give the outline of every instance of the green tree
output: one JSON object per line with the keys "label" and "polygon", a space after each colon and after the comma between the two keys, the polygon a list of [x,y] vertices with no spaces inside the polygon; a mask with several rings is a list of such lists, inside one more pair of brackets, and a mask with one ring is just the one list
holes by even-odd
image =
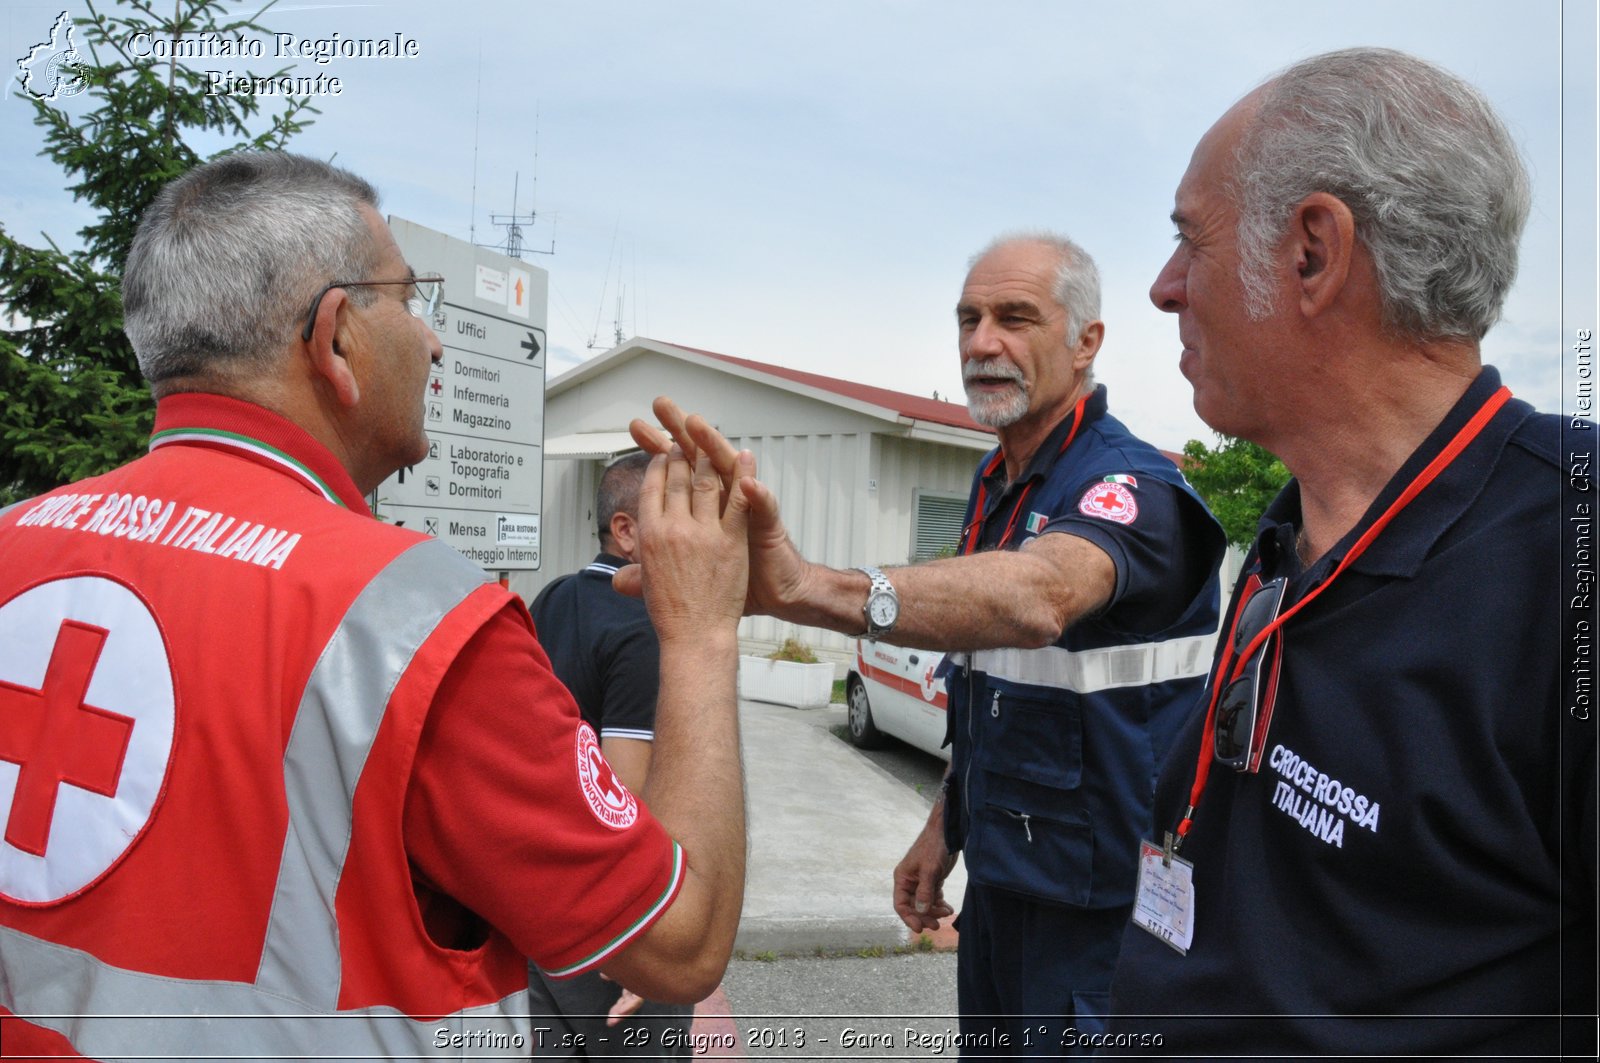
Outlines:
{"label": "green tree", "polygon": [[1187,478],[1214,513],[1231,543],[1246,549],[1254,539],[1259,519],[1268,504],[1288,481],[1290,474],[1282,462],[1262,447],[1244,440],[1218,434],[1215,448],[1209,448],[1197,440],[1189,440],[1182,451],[1187,460],[1184,471]]}
{"label": "green tree", "polygon": [[[204,75],[177,62],[134,57],[128,49],[129,39],[141,33],[173,41],[209,34],[254,37],[270,33],[256,21],[272,4],[245,18],[228,17],[217,0],[161,0],[168,14],[157,14],[151,0],[125,0],[118,13],[102,13],[89,3],[90,19],[77,21],[74,40],[86,86],[71,99],[44,100],[29,96],[44,145],[39,152],[65,171],[65,189],[95,210],[96,218],[78,231],[79,245],[66,250],[45,234],[46,247],[28,246],[0,225],[0,311],[12,318],[10,328],[0,328],[0,506],[120,464],[142,451],[153,421],[153,404],[122,328],[120,280],[138,220],[164,183],[210,157],[245,149],[278,149],[309,123],[316,110],[304,97],[273,97],[277,112],[265,115],[256,96],[206,95]],[[224,146],[205,155],[194,144],[201,141]]]}

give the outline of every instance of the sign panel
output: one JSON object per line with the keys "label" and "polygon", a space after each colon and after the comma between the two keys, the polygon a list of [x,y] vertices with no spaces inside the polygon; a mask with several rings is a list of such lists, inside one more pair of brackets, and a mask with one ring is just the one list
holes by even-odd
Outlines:
{"label": "sign panel", "polygon": [[493,573],[539,569],[548,273],[542,269],[391,216],[390,227],[401,250],[417,274],[439,273],[445,277],[444,295],[431,323],[443,346],[444,362],[432,371],[425,396],[425,426],[431,443],[429,457],[386,480],[375,493],[379,518],[439,537]]}

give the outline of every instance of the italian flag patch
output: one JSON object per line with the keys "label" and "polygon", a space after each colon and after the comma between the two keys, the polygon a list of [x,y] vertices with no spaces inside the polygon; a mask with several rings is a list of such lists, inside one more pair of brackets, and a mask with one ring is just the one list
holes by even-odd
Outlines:
{"label": "italian flag patch", "polygon": [[1029,533],[1033,534],[1037,534],[1044,528],[1048,521],[1047,515],[1036,512],[1031,512],[1028,517],[1026,523],[1026,528]]}
{"label": "italian flag patch", "polygon": [[1109,475],[1104,477],[1102,482],[1123,484],[1132,487],[1137,488],[1138,484],[1136,478],[1130,475]]}

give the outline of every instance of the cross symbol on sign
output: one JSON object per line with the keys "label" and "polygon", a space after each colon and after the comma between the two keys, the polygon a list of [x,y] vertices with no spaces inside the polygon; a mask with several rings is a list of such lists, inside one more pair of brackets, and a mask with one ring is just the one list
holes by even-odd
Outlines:
{"label": "cross symbol on sign", "polygon": [[436,377],[430,377],[429,389],[436,398],[443,391],[442,382]]}
{"label": "cross symbol on sign", "polygon": [[1104,493],[1095,497],[1093,501],[1100,507],[1113,512],[1124,508],[1124,504],[1116,493],[1108,490]]}
{"label": "cross symbol on sign", "polygon": [[109,798],[115,795],[135,721],[129,717],[87,704],[85,698],[108,633],[106,629],[71,620],[62,620],[41,688],[36,690],[0,680],[0,758],[20,766],[5,834],[6,843],[39,857],[45,854],[59,788],[66,783]]}

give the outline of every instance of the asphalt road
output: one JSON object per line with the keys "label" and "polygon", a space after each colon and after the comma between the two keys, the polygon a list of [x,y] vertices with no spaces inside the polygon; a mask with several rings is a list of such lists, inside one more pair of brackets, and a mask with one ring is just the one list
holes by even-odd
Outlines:
{"label": "asphalt road", "polygon": [[[858,753],[902,782],[923,798],[930,808],[947,767],[947,762],[893,739],[888,739],[888,745],[882,749],[873,750],[857,749]],[[817,726],[824,727],[848,745],[845,705],[835,703],[824,709],[807,714]]]}
{"label": "asphalt road", "polygon": [[[939,1050],[939,1041],[955,1032],[955,955],[951,952],[887,952],[869,949],[867,955],[745,957],[732,960],[722,982],[733,1021],[716,1025],[723,1043],[706,1054],[782,1059],[930,1058],[957,1054]],[[946,767],[944,761],[896,742],[883,750],[858,750],[867,763],[885,771],[921,797],[930,808]],[[806,713],[807,721],[830,732],[846,743],[844,706],[836,705]],[[884,904],[890,904],[886,882]],[[738,1043],[724,1048],[730,1038]]]}
{"label": "asphalt road", "polygon": [[747,1058],[929,1058],[938,1042],[956,1029],[955,954],[947,951],[870,957],[781,957],[770,961],[734,960],[724,976],[723,987],[733,1014],[733,1030]]}

